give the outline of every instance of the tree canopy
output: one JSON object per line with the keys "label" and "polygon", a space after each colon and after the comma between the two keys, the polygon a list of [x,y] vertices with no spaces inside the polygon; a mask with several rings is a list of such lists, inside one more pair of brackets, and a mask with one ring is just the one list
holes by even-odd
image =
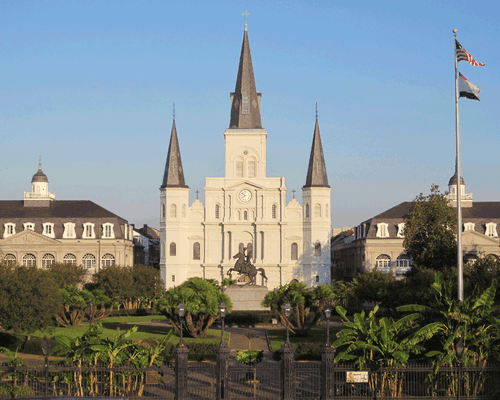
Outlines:
{"label": "tree canopy", "polygon": [[[156,302],[156,310],[167,317],[176,330],[180,330],[180,324],[183,323],[188,333],[193,337],[206,337],[208,329],[219,316],[219,306],[224,300],[230,313],[232,308],[232,304],[229,297],[223,293],[221,288],[216,281],[193,277],[176,287],[165,292],[161,298]],[[185,317],[181,320],[177,313],[177,308],[181,301],[182,301],[186,308],[186,312]]]}
{"label": "tree canopy", "polygon": [[456,266],[457,245],[455,236],[456,228],[456,214],[454,209],[448,205],[448,202],[445,196],[434,190],[427,196],[420,194],[415,200],[408,214],[404,216],[405,228],[405,237],[403,245],[407,253],[413,259],[413,269],[416,271],[427,268],[437,271],[442,271]]}

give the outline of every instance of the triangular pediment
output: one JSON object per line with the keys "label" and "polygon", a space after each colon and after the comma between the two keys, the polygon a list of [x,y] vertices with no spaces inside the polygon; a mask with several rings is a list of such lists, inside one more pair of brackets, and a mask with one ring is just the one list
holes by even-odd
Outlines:
{"label": "triangular pediment", "polygon": [[226,190],[235,189],[236,189],[243,186],[248,187],[248,186],[252,187],[256,189],[265,189],[265,187],[261,185],[256,184],[256,183],[244,180],[241,181],[229,186],[227,186]]}
{"label": "triangular pediment", "polygon": [[57,244],[61,243],[58,240],[46,237],[31,230],[27,229],[18,233],[3,240],[3,245],[12,244]]}
{"label": "triangular pediment", "polygon": [[490,237],[475,231],[470,230],[462,233],[462,243],[467,246],[473,245],[480,246],[494,245],[498,246],[500,241],[499,238]]}

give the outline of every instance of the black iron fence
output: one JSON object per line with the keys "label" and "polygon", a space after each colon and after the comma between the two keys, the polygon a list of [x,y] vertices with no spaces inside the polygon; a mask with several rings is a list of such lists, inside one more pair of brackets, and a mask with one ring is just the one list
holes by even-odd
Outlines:
{"label": "black iron fence", "polygon": [[82,398],[99,397],[135,399],[144,397],[162,399],[352,399],[389,399],[396,398],[410,400],[463,399],[486,400],[500,399],[500,364],[484,364],[474,367],[467,367],[459,365],[441,366],[437,373],[430,364],[410,364],[403,368],[387,368],[380,365],[371,365],[364,371],[357,371],[353,365],[334,363],[331,348],[324,349],[321,362],[298,362],[293,360],[294,349],[290,347],[282,349],[281,361],[265,360],[256,365],[248,366],[230,359],[228,349],[217,352],[217,363],[187,362],[187,348],[176,351],[176,362],[158,367],[137,368],[131,365],[108,367],[58,365],[54,363],[44,364],[24,364],[20,366],[0,365],[0,398],[16,397],[29,399],[52,398]]}

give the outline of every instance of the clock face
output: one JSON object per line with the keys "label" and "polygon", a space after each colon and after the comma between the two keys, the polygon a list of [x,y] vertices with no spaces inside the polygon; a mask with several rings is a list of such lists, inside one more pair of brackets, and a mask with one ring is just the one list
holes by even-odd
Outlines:
{"label": "clock face", "polygon": [[240,201],[245,202],[251,201],[252,195],[251,191],[247,189],[242,189],[244,190],[240,191],[238,196]]}

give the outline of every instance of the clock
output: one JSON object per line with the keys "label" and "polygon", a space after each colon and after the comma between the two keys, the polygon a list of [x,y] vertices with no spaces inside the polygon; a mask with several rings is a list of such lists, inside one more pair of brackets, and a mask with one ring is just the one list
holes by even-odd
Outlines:
{"label": "clock", "polygon": [[251,191],[247,189],[244,189],[240,191],[238,195],[239,200],[243,202],[247,202],[251,200],[252,196],[252,195]]}

